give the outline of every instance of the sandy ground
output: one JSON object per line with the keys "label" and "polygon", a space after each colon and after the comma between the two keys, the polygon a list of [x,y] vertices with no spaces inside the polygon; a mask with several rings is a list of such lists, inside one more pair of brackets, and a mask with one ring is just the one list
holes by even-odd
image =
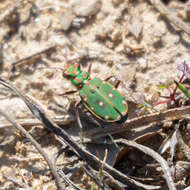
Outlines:
{"label": "sandy ground", "polygon": [[[1,77],[11,81],[19,90],[32,97],[41,104],[50,116],[60,115],[65,113],[52,108],[57,105],[62,106],[66,113],[70,103],[79,99],[79,95],[69,95],[68,97],[58,96],[58,93],[75,89],[71,82],[62,76],[62,73],[58,70],[48,68],[51,67],[62,67],[66,64],[66,60],[75,60],[77,57],[80,62],[82,69],[87,70],[90,63],[92,64],[91,78],[98,77],[104,79],[113,75],[123,82],[119,89],[129,100],[136,100],[140,102],[144,99],[149,100],[160,91],[164,95],[168,95],[168,91],[158,89],[158,85],[174,79],[178,80],[178,72],[176,67],[185,60],[188,62],[190,58],[189,54],[190,42],[190,36],[174,25],[163,16],[146,0],[133,1],[127,0],[94,0],[90,1],[80,0],[56,0],[52,1],[44,0],[26,0],[20,1],[4,0],[0,2],[0,40],[1,44],[0,55]],[[25,187],[23,184],[27,185],[35,190],[56,189],[55,185],[50,172],[44,160],[30,143],[17,131],[10,127],[6,128],[0,128],[0,140],[2,144],[0,146],[0,189],[13,189],[13,187]],[[10,94],[5,88],[1,87],[0,100],[1,108],[14,118],[32,118],[32,115],[23,102],[15,96]],[[57,152],[61,145],[54,137],[45,130],[42,126],[38,125],[28,129],[35,138],[42,146],[47,153],[51,155]],[[165,4],[169,9],[171,14],[176,16],[188,24],[190,20],[190,4],[175,0]],[[77,184],[85,189],[90,189],[91,180],[84,174],[79,174],[80,177],[75,176],[74,180]],[[75,160],[71,160],[63,155],[57,165],[71,168]],[[25,61],[18,63],[17,61],[28,57]],[[53,48],[38,55],[38,53],[53,47]],[[164,109],[166,105],[162,105],[159,109]]]}

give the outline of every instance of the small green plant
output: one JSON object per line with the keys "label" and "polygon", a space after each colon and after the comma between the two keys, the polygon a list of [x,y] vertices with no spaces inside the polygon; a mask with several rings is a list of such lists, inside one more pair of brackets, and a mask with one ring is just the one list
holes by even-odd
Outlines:
{"label": "small green plant", "polygon": [[[103,172],[104,166],[103,162],[104,164],[106,162],[108,154],[108,150],[106,148],[105,153],[104,159],[102,164],[100,161],[99,164],[99,170],[98,177],[100,181],[101,181],[103,177]],[[93,183],[90,190],[95,190],[96,189],[96,185],[97,184]],[[101,160],[100,155],[97,151],[97,154],[99,158],[99,160]],[[100,190],[99,186],[98,189],[99,190]]]}
{"label": "small green plant", "polygon": [[183,92],[188,99],[190,99],[190,93],[187,89],[183,84],[179,83],[176,81],[174,81],[179,89]]}
{"label": "small green plant", "polygon": [[167,103],[174,101],[176,104],[176,92],[178,88],[184,93],[189,96],[189,94],[188,94],[186,89],[185,88],[181,83],[184,79],[185,77],[190,79],[190,69],[188,65],[185,61],[176,67],[180,71],[182,71],[182,74],[178,82],[176,81],[174,81],[175,85],[175,88],[172,87],[170,86],[174,84],[170,82],[171,83],[164,84],[159,86],[161,89],[166,88],[168,89],[170,95],[168,96],[170,97],[166,97],[167,99],[165,100],[154,103],[153,102],[153,107],[154,107],[160,104]]}
{"label": "small green plant", "polygon": [[[182,72],[182,74],[180,77],[178,82],[174,80],[175,81],[170,81],[164,84],[159,85],[158,88],[161,89],[168,89],[169,93],[169,96],[159,96],[167,99],[159,101],[158,102],[148,101],[143,101],[143,103],[138,104],[138,108],[142,109],[141,110],[141,114],[146,112],[148,108],[149,109],[153,109],[157,111],[155,108],[157,106],[161,104],[168,103],[172,102],[173,100],[177,105],[176,96],[177,96],[176,93],[177,89],[178,89],[184,93],[186,97],[188,97],[190,100],[190,92],[188,92],[188,91],[182,83],[182,82],[185,78],[190,79],[190,68],[188,64],[184,61],[184,62],[177,66],[177,70],[178,70]],[[172,86],[175,84],[175,87]]]}

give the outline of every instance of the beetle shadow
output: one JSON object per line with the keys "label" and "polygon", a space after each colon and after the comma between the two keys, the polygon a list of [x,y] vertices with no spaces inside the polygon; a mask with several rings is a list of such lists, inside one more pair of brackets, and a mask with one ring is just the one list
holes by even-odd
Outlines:
{"label": "beetle shadow", "polygon": [[[71,102],[71,103],[68,110],[69,115],[74,115],[72,116],[76,117],[76,120],[72,123],[67,131],[71,136],[76,137],[76,138],[80,136],[80,133],[99,127],[96,123],[94,118],[93,115],[88,112],[87,111],[84,105],[80,104],[78,108],[75,106],[76,102]],[[81,122],[81,126],[77,121],[77,109],[78,109],[80,122]]]}
{"label": "beetle shadow", "polygon": [[[103,129],[105,125],[105,122],[103,122],[96,118],[89,112],[86,110],[85,106],[81,104],[78,108],[79,113],[80,117],[81,125],[80,127],[76,120],[73,124],[68,127],[67,131],[74,140],[82,144],[81,137],[83,138],[85,136],[80,136],[80,134],[84,135],[85,133],[86,132],[96,128],[100,128],[100,125]],[[86,142],[85,145],[86,149],[92,153],[93,154],[97,156],[102,160],[104,159],[106,150],[108,151],[108,158],[106,161],[108,164],[113,166],[115,162],[116,156],[119,150],[112,141],[108,135],[107,137],[105,137],[99,138],[94,141]],[[69,113],[76,116],[76,109],[75,104],[73,101],[70,105],[69,109]],[[100,124],[97,124],[97,120],[98,122]],[[86,138],[82,139],[85,140],[85,139]]]}
{"label": "beetle shadow", "polygon": [[136,111],[137,107],[137,105],[136,103],[131,101],[127,101],[128,103],[128,114],[124,115],[120,121],[112,122],[107,122],[99,119],[88,111],[85,107],[84,105],[80,105],[79,110],[80,118],[82,125],[82,129],[84,132],[98,127],[104,128],[105,127],[113,126],[114,123],[114,126],[122,126],[123,122],[124,124],[126,120],[131,119],[137,117]]}
{"label": "beetle shadow", "polygon": [[[69,133],[75,136],[79,136],[81,132],[82,133],[86,134],[85,133],[96,128],[103,128],[113,124],[112,122],[106,122],[99,119],[95,116],[89,112],[83,104],[80,104],[78,108],[75,107],[75,102],[72,102],[70,105],[69,110],[68,108],[68,113],[74,116],[77,117],[77,111],[76,109],[78,109],[79,117],[81,124],[78,123],[76,117],[76,120],[72,125],[70,130],[69,128]],[[119,123],[118,125],[120,125]]]}

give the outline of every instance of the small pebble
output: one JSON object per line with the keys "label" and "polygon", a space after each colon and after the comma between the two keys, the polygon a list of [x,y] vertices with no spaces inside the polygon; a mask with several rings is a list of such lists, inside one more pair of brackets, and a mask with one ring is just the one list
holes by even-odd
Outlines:
{"label": "small pebble", "polygon": [[146,69],[147,67],[147,60],[143,58],[139,58],[138,60],[139,66],[139,68],[141,71]]}
{"label": "small pebble", "polygon": [[86,22],[86,18],[82,17],[78,17],[74,18],[72,22],[72,26],[76,28],[81,28],[82,25]]}
{"label": "small pebble", "polygon": [[63,88],[66,90],[67,90],[71,87],[71,83],[70,82],[66,82],[63,84]]}
{"label": "small pebble", "polygon": [[162,45],[162,36],[165,34],[161,33],[163,32],[158,29],[156,29],[153,34],[153,43],[154,47],[161,47]]}
{"label": "small pebble", "polygon": [[137,40],[139,38],[141,34],[143,29],[143,25],[144,25],[141,17],[132,16],[130,19],[130,21],[128,25],[128,29],[130,33],[134,35]]}
{"label": "small pebble", "polygon": [[71,6],[74,13],[78,16],[91,16],[95,14],[100,10],[101,6],[101,1],[99,0],[92,0],[88,1],[84,0],[72,0],[71,2]]}
{"label": "small pebble", "polygon": [[120,29],[116,29],[112,34],[112,41],[117,42],[115,41],[121,40],[122,36],[122,33]]}
{"label": "small pebble", "polygon": [[73,18],[72,11],[70,8],[67,8],[62,16],[62,13],[60,16],[61,18],[60,19],[62,26],[63,30],[66,31],[70,28]]}

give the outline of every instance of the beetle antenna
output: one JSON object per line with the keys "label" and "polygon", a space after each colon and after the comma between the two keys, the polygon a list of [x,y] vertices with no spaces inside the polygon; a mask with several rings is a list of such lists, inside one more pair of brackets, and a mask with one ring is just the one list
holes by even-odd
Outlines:
{"label": "beetle antenna", "polygon": [[54,69],[63,71],[65,69],[62,67],[40,67],[37,69],[41,70],[46,69]]}

